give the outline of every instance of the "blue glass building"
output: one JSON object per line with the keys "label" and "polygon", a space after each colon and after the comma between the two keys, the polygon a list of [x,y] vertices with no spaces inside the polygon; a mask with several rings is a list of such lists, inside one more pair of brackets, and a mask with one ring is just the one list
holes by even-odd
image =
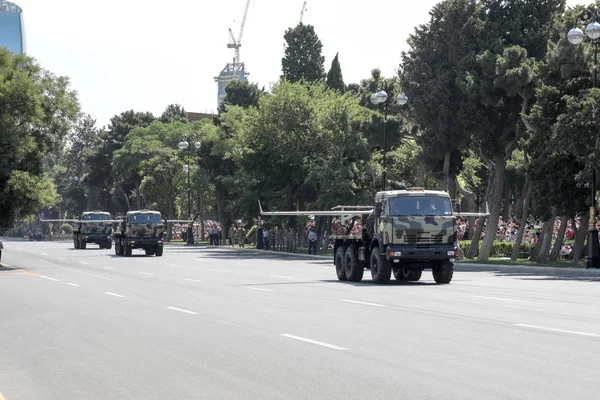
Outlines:
{"label": "blue glass building", "polygon": [[25,52],[25,46],[24,29],[22,13],[22,9],[14,4],[4,0],[0,0],[0,47],[6,47],[12,52],[16,54]]}

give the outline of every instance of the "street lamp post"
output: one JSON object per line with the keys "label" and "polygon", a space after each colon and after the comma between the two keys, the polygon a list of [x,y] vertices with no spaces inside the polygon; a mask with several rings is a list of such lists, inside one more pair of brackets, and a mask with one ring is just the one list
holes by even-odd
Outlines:
{"label": "street lamp post", "polygon": [[[383,137],[384,141],[383,152],[383,169],[382,190],[385,191],[386,189],[386,164],[387,142],[386,128],[387,122],[387,117],[389,104],[388,99],[388,95],[385,90],[380,90],[380,91],[371,95],[370,100],[374,105],[384,104]],[[396,100],[399,105],[405,105],[408,101],[408,97],[403,93],[402,93],[397,96]],[[385,81],[384,82],[384,89],[387,89]]]}
{"label": "street lamp post", "polygon": [[[188,208],[188,216],[187,241],[186,241],[188,245],[194,245],[193,227],[193,223],[191,215],[191,195],[190,172],[190,145],[187,139],[178,144],[179,149],[183,150],[187,150],[187,167],[186,165],[187,173],[187,186]],[[196,142],[194,145],[196,149],[200,148],[201,144],[200,142]]]}
{"label": "street lamp post", "polygon": [[[597,55],[599,46],[600,34],[600,25],[597,21],[598,9],[595,7],[593,11],[587,10],[582,10],[576,17],[575,25],[568,33],[568,39],[571,44],[577,45],[583,42],[586,36],[590,39],[593,47],[594,58],[593,79],[593,87],[597,88],[597,74],[598,62]],[[587,248],[583,266],[587,269],[592,268],[600,268],[600,249],[596,224],[596,175],[595,166],[592,165],[591,190],[591,200],[590,215],[588,227]],[[585,33],[578,27],[579,23],[591,19],[591,22],[585,27]]]}

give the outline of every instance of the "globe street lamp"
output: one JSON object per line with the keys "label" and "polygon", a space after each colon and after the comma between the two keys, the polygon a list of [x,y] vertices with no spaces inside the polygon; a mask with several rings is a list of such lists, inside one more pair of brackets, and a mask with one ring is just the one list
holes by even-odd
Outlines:
{"label": "globe street lamp", "polygon": [[[584,41],[586,36],[590,39],[594,50],[593,87],[597,88],[597,75],[598,61],[597,57],[600,35],[600,23],[597,22],[597,8],[595,7],[593,11],[587,10],[583,10],[577,15],[574,27],[569,31],[567,36],[570,43],[576,45],[580,44]],[[598,231],[596,225],[596,173],[595,168],[592,164],[591,193],[592,200],[590,210],[590,217],[588,227],[587,248],[583,266],[587,269],[592,268],[600,268],[600,248],[598,239]],[[591,19],[591,21],[585,28],[585,33],[579,28],[579,24]]]}
{"label": "globe street lamp", "polygon": [[[187,186],[188,208],[188,217],[187,240],[188,245],[194,245],[193,226],[193,222],[191,216],[191,199],[190,176],[190,145],[187,139],[178,144],[178,148],[181,150],[187,150],[187,164],[184,168],[187,172]],[[195,142],[194,147],[198,150],[201,146],[201,142]]]}
{"label": "globe street lamp", "polygon": [[[383,104],[384,111],[383,132],[384,143],[383,150],[383,179],[382,190],[385,191],[386,189],[386,164],[387,142],[386,132],[387,118],[388,108],[389,106],[388,95],[385,90],[380,90],[379,92],[375,93],[370,96],[370,101],[375,105]],[[404,93],[400,93],[396,98],[397,103],[402,106],[408,102],[408,97]],[[384,89],[387,89],[385,81],[384,82]]]}

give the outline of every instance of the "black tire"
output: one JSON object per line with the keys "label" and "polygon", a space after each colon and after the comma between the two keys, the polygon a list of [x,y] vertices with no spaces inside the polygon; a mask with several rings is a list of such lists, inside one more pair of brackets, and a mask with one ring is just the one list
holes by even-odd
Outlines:
{"label": "black tire", "polygon": [[374,283],[379,284],[386,284],[390,282],[391,276],[391,266],[390,264],[379,251],[379,247],[374,247],[371,253],[370,262],[371,275]]}
{"label": "black tire", "polygon": [[336,251],[335,257],[335,261],[336,273],[339,281],[346,281],[347,279],[345,272],[344,262],[347,246],[339,246]]}
{"label": "black tire", "polygon": [[151,249],[145,249],[145,252],[146,256],[153,256],[155,254],[155,250]]}
{"label": "black tire", "polygon": [[77,249],[79,249],[79,241],[78,236],[74,235],[73,240],[74,244],[74,248]]}
{"label": "black tire", "polygon": [[120,241],[121,240],[117,239],[115,241],[114,251],[115,249],[115,255],[119,256],[120,254]]}
{"label": "black tire", "polygon": [[125,257],[131,257],[132,255],[132,248],[129,244],[125,243],[124,244],[124,253]]}
{"label": "black tire", "polygon": [[454,263],[448,261],[444,261],[440,265],[436,266],[432,269],[433,275],[434,280],[439,284],[447,284],[451,282],[453,275]]}
{"label": "black tire", "polygon": [[162,257],[163,253],[164,246],[160,246],[156,248],[155,255],[158,257]]}
{"label": "black tire", "polygon": [[80,248],[83,250],[87,249],[86,248],[87,243],[86,243],[84,239],[81,239],[80,242]]}
{"label": "black tire", "polygon": [[354,246],[349,246],[345,252],[344,265],[344,269],[347,280],[354,282],[359,282],[362,280],[364,272],[364,266],[363,262],[359,261],[356,254]]}
{"label": "black tire", "polygon": [[406,268],[400,268],[394,270],[394,276],[396,280],[401,281],[419,281],[422,275],[422,270],[414,270]]}
{"label": "black tire", "polygon": [[107,242],[105,248],[110,250],[112,247],[112,241],[110,240],[108,241]]}

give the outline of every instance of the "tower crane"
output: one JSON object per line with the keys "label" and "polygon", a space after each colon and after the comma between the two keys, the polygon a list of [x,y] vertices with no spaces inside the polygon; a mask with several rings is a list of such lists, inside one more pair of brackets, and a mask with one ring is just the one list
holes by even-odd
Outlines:
{"label": "tower crane", "polygon": [[305,11],[306,11],[306,7],[307,1],[304,1],[301,12],[300,19],[300,23],[303,23],[303,19]]}
{"label": "tower crane", "polygon": [[234,36],[233,31],[229,27],[229,32],[232,42],[227,44],[227,48],[232,48],[235,50],[235,54],[233,62],[234,65],[240,64],[240,52],[239,50],[241,46],[241,41],[249,8],[250,0],[247,0],[246,3],[239,34],[237,40]]}

